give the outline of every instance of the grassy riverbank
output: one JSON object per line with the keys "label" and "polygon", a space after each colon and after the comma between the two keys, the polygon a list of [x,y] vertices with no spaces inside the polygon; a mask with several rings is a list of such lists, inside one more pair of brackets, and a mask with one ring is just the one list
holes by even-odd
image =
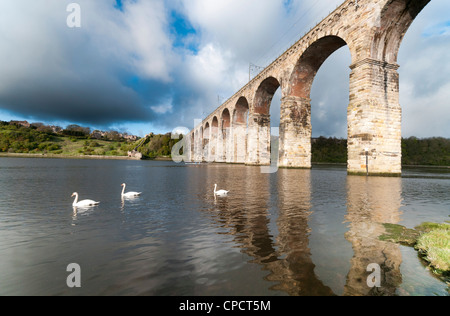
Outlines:
{"label": "grassy riverbank", "polygon": [[107,158],[112,159],[116,157],[120,157],[124,158],[128,157],[128,152],[133,150],[138,146],[138,151],[142,154],[144,159],[161,160],[166,160],[171,158],[171,150],[174,144],[180,140],[171,138],[171,134],[160,135],[151,133],[144,139],[140,139],[136,136],[126,137],[122,134],[112,131],[107,132],[95,131],[91,133],[89,128],[72,125],[65,129],[59,128],[57,132],[49,126],[36,125],[25,122],[26,126],[20,124],[4,122],[0,122],[0,156],[33,157],[68,158]]}
{"label": "grassy riverbank", "polygon": [[413,229],[409,229],[403,226],[394,224],[384,224],[386,233],[378,237],[381,240],[398,243],[407,246],[414,247],[418,252],[420,256],[429,266],[432,271],[450,285],[450,223],[433,223],[425,222]]}
{"label": "grassy riverbank", "polygon": [[116,160],[133,160],[136,158],[131,158],[127,156],[117,156],[95,155],[70,155],[54,154],[48,153],[44,154],[31,154],[11,153],[0,153],[0,157],[19,158],[52,158],[57,159],[55,158],[62,159],[96,159],[103,160],[107,159]]}
{"label": "grassy riverbank", "polygon": [[58,156],[69,157],[92,156],[127,156],[128,151],[134,147],[135,142],[128,141],[122,137],[117,137],[118,134],[110,133],[113,137],[104,139],[105,138],[98,139],[93,137],[89,134],[82,131],[66,130],[57,133],[47,129],[40,129],[33,126],[22,126],[3,122],[0,125],[0,153],[7,154],[27,154],[31,156],[46,156],[53,157]]}
{"label": "grassy riverbank", "polygon": [[127,143],[128,142],[115,141],[95,140],[83,138],[59,136],[52,135],[41,141],[32,142],[26,141],[13,143],[11,146],[4,151],[2,150],[3,155],[20,155],[37,156],[52,157],[61,156],[66,157],[95,156],[102,156],[107,157],[122,156],[126,157],[129,150],[133,148],[133,144]]}

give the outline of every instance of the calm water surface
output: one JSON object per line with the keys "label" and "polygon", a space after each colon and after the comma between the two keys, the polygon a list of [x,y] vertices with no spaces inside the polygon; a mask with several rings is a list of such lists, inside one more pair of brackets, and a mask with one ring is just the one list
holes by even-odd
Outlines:
{"label": "calm water surface", "polygon": [[[280,170],[274,174],[261,174],[259,167],[233,166],[223,164],[194,166],[163,162],[139,161],[0,158],[0,295],[358,295],[448,295],[447,286],[427,271],[414,249],[378,240],[377,236],[383,232],[382,223],[397,223],[411,228],[425,221],[443,222],[450,220],[450,169],[406,169],[402,178],[371,178],[347,176],[345,167],[317,167],[312,170]],[[382,287],[376,291],[368,288],[366,267],[377,262],[382,268]],[[66,286],[67,267],[72,262],[81,266],[81,288],[71,289]],[[81,197],[101,201],[99,206],[86,210],[73,208],[71,195],[75,190]],[[122,201],[120,195],[122,182],[127,182],[127,190],[144,192],[139,198]],[[232,190],[227,198],[213,198],[213,185]]]}

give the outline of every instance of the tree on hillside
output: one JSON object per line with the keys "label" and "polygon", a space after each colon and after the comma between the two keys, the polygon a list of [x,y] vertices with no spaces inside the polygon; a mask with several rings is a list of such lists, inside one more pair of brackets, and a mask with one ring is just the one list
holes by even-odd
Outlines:
{"label": "tree on hillside", "polygon": [[90,128],[88,127],[82,127],[78,125],[74,124],[72,124],[65,127],[67,128],[63,130],[63,134],[66,135],[71,136],[75,136],[84,137],[89,135],[90,133]]}

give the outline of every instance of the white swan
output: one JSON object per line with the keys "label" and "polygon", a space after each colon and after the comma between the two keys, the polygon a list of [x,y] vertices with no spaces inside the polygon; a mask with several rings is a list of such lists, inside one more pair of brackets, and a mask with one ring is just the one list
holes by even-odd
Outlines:
{"label": "white swan", "polygon": [[98,205],[101,202],[97,202],[92,200],[87,200],[89,199],[83,200],[78,202],[78,193],[76,192],[75,191],[72,195],[72,197],[75,196],[75,199],[72,205],[75,207],[86,207]]}
{"label": "white swan", "polygon": [[217,196],[228,196],[226,195],[230,192],[226,190],[221,190],[217,191],[216,188],[217,190],[217,184],[215,184],[214,189],[214,195]]}
{"label": "white swan", "polygon": [[123,183],[120,185],[124,187],[123,188],[122,191],[121,196],[127,198],[139,196],[142,193],[140,192],[130,192],[124,193],[126,185],[127,184]]}

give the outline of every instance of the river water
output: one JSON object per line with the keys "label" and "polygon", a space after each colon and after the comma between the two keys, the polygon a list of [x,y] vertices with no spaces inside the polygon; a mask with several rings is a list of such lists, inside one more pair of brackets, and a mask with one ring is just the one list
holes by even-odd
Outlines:
{"label": "river water", "polygon": [[[441,222],[450,220],[450,169],[405,169],[402,178],[394,178],[347,176],[345,166],[319,166],[309,170],[280,170],[272,174],[262,174],[259,167],[219,164],[189,165],[151,161],[0,158],[0,295],[241,295],[276,296],[301,295],[448,295],[447,286],[428,271],[414,249],[378,240],[383,230],[381,223],[397,223],[411,228],[426,221]],[[73,209],[71,194],[76,191],[81,198],[101,201],[98,206],[88,209]],[[369,275],[368,266],[374,263],[379,266],[381,287],[370,287],[367,281]],[[79,264],[80,288],[69,288],[67,281],[75,270],[66,270],[70,263]],[[120,195],[122,182],[127,182],[127,191],[142,191],[142,196],[131,200],[122,200]],[[231,192],[227,198],[215,198],[212,191],[215,183]]]}

